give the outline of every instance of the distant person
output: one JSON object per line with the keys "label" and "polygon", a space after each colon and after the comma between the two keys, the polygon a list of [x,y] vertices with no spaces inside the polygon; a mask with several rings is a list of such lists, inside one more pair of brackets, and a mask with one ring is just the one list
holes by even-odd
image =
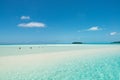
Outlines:
{"label": "distant person", "polygon": [[19,51],[21,48],[22,47],[19,47]]}
{"label": "distant person", "polygon": [[32,47],[29,48],[32,49]]}

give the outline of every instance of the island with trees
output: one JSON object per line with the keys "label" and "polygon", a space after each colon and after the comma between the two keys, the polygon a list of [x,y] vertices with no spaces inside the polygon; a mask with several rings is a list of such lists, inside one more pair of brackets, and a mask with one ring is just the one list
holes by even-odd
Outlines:
{"label": "island with trees", "polygon": [[113,44],[120,44],[120,41],[115,41],[113,42],[111,43]]}
{"label": "island with trees", "polygon": [[83,44],[83,42],[72,42],[72,44]]}

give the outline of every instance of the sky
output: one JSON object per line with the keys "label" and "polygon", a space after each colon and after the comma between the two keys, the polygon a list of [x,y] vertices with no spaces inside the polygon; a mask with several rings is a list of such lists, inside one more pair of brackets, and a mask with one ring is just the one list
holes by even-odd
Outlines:
{"label": "sky", "polygon": [[107,42],[120,41],[120,0],[0,0],[0,43],[70,43],[76,41],[78,41],[88,43],[100,43]]}

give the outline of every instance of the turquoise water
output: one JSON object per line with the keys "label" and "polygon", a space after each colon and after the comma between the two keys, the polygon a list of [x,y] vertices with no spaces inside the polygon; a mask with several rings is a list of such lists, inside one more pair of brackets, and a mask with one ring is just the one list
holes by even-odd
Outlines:
{"label": "turquoise water", "polygon": [[87,45],[10,45],[0,46],[0,80],[120,80],[120,45],[89,45],[85,44]]}

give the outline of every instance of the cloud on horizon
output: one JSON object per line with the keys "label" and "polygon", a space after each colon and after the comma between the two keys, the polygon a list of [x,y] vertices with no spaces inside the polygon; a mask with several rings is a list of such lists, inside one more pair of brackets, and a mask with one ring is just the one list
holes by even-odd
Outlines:
{"label": "cloud on horizon", "polygon": [[20,27],[32,28],[35,27],[40,28],[44,28],[45,26],[45,24],[40,22],[31,22],[27,23],[21,23],[17,25]]}
{"label": "cloud on horizon", "polygon": [[29,20],[30,18],[30,16],[21,16],[20,19],[23,20]]}
{"label": "cloud on horizon", "polygon": [[101,30],[103,29],[99,28],[99,26],[96,26],[92,27],[86,30],[89,31],[96,31]]}
{"label": "cloud on horizon", "polygon": [[91,27],[87,29],[83,30],[79,30],[76,32],[80,32],[91,31],[98,31],[103,29],[98,26],[93,26],[95,27]]}
{"label": "cloud on horizon", "polygon": [[113,36],[117,34],[117,32],[111,32],[110,35]]}

